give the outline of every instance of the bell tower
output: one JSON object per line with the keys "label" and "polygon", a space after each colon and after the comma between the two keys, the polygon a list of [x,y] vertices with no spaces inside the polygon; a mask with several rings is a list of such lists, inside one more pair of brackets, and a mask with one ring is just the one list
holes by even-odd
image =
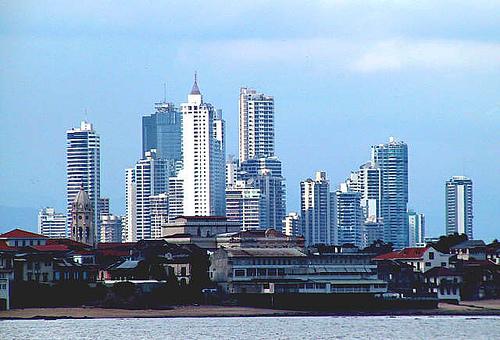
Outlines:
{"label": "bell tower", "polygon": [[83,243],[93,246],[95,245],[95,229],[93,217],[93,208],[88,195],[81,187],[72,204],[71,215],[71,239]]}

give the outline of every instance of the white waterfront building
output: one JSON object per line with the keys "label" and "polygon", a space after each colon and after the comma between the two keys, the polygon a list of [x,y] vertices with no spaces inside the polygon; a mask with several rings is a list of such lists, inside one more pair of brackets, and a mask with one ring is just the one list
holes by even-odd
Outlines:
{"label": "white waterfront building", "polygon": [[91,123],[82,121],[79,128],[73,128],[66,131],[67,139],[67,149],[66,147],[67,159],[67,235],[69,235],[69,228],[71,221],[71,214],[72,204],[81,188],[88,194],[93,213],[92,214],[93,225],[97,227],[94,239],[97,239],[98,235],[99,218],[98,211],[98,199],[100,196],[100,140],[99,135],[95,132]]}
{"label": "white waterfront building", "polygon": [[239,151],[240,163],[250,159],[274,156],[275,148],[274,121],[274,97],[260,93],[254,89],[243,87],[240,89],[239,104]]}
{"label": "white waterfront building", "polygon": [[445,186],[446,196],[446,234],[450,235],[454,233],[465,234],[467,235],[469,239],[473,239],[473,184],[471,179],[463,176],[454,176],[449,180],[447,181]]}
{"label": "white waterfront building", "polygon": [[62,213],[57,213],[54,208],[47,207],[40,210],[38,214],[38,233],[42,235],[46,236],[50,238],[64,238],[67,236],[66,231],[66,215]]}

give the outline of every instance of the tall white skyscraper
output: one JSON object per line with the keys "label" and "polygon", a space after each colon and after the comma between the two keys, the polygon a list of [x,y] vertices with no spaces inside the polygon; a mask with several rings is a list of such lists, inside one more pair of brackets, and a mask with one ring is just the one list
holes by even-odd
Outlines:
{"label": "tall white skyscraper", "polygon": [[456,233],[467,235],[469,239],[473,239],[473,184],[471,179],[463,176],[454,176],[446,182],[445,190],[446,198],[446,234],[449,235]]}
{"label": "tall white skyscraper", "polygon": [[401,249],[408,246],[408,221],[407,214],[408,192],[408,147],[404,142],[396,141],[392,136],[387,144],[380,144],[372,147],[372,164],[376,167],[380,169],[382,178],[382,185],[380,205],[381,215],[383,219],[384,227],[384,242],[392,242],[396,249]]}
{"label": "tall white skyscraper", "polygon": [[409,234],[409,247],[421,247],[425,246],[425,218],[424,214],[416,212],[410,209],[408,212]]}
{"label": "tall white skyscraper", "polygon": [[137,236],[137,212],[136,193],[137,189],[135,179],[135,168],[129,168],[125,170],[125,206],[126,212],[123,221],[122,238],[124,242],[133,242],[137,241],[136,234]]}
{"label": "tall white skyscraper", "polygon": [[62,213],[57,213],[54,208],[47,207],[40,210],[38,214],[38,233],[42,235],[46,236],[50,238],[66,238],[66,215]]}
{"label": "tall white skyscraper", "polygon": [[187,103],[181,104],[182,126],[183,167],[172,181],[178,184],[182,184],[182,193],[177,192],[173,193],[177,198],[182,196],[182,215],[193,216],[224,216],[225,212],[225,147],[224,124],[220,111],[216,111],[211,104],[204,102],[195,77],[195,82],[189,95]]}
{"label": "tall white skyscraper", "polygon": [[338,243],[341,245],[347,243],[353,244],[359,247],[363,247],[365,243],[363,240],[363,230],[364,218],[360,202],[361,200],[361,194],[357,192],[348,189],[347,185],[345,183],[341,183],[340,188],[335,194],[336,200],[336,225],[338,229]]}
{"label": "tall white skyscraper", "polygon": [[316,173],[315,180],[309,178],[301,182],[301,225],[302,223],[301,234],[304,236],[306,245],[323,244],[336,244],[337,238],[337,234],[332,213],[334,211],[331,199],[330,186],[326,176],[326,172],[320,171]]}
{"label": "tall white skyscraper", "polygon": [[[92,124],[82,120],[80,127],[71,129],[67,131],[67,224],[67,233],[69,236],[69,226],[71,222],[71,208],[77,194],[81,187],[88,194],[93,214],[92,218],[94,226],[99,226],[98,205],[98,199],[100,196],[100,138],[94,130]],[[98,240],[99,232],[98,228],[95,228],[96,235],[93,238]]]}
{"label": "tall white skyscraper", "polygon": [[135,197],[136,205],[136,240],[149,239],[153,237],[151,219],[151,197],[160,194],[168,192],[168,161],[157,157],[155,149],[145,152],[144,158],[137,162],[134,170],[134,174],[136,193]]}
{"label": "tall white skyscraper", "polygon": [[252,158],[258,158],[274,156],[275,148],[274,121],[274,97],[259,93],[255,90],[250,88],[243,87],[240,89],[239,104],[239,141],[240,163]]}

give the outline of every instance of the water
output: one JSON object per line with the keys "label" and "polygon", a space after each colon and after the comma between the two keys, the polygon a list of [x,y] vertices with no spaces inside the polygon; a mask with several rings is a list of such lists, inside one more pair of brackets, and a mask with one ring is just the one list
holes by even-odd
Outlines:
{"label": "water", "polygon": [[397,317],[375,316],[373,317],[284,317],[178,318],[128,319],[106,319],[12,320],[0,321],[0,338],[4,340],[11,339],[122,339],[263,339],[337,339],[341,338],[362,339],[500,339],[500,317],[426,316],[413,317],[407,316]]}

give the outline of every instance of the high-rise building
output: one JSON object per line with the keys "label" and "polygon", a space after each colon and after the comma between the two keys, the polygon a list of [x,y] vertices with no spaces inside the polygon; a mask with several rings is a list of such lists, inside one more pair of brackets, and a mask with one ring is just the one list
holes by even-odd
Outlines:
{"label": "high-rise building", "polygon": [[471,179],[463,176],[454,176],[449,180],[447,181],[445,186],[446,202],[446,234],[449,235],[456,233],[467,235],[469,239],[473,239],[473,184]]}
{"label": "high-rise building", "polygon": [[367,221],[374,222],[381,220],[380,201],[382,194],[382,181],[381,170],[373,165],[371,162],[363,164],[357,171],[351,173],[350,177],[346,180],[347,188],[352,191],[359,192],[361,195],[361,205],[363,210],[364,216]]}
{"label": "high-rise building", "polygon": [[226,216],[228,221],[233,222],[238,222],[241,226],[242,230],[250,230],[259,229],[262,223],[264,207],[263,208],[264,200],[259,189],[255,188],[252,180],[246,181],[240,180],[242,181],[236,181],[234,185],[228,186],[226,189]]}
{"label": "high-rise building", "polygon": [[151,234],[151,238],[155,239],[161,237],[162,226],[169,222],[168,221],[169,212],[168,205],[168,193],[159,193],[161,194],[151,196],[149,197],[150,211]]}
{"label": "high-rise building", "polygon": [[110,213],[110,207],[109,198],[102,198],[102,197],[98,199],[98,208],[99,216],[102,215],[109,215]]}
{"label": "high-rise building", "polygon": [[283,221],[283,227],[282,231],[284,235],[291,236],[298,236],[302,235],[301,230],[301,222],[300,215],[296,212],[289,212],[285,217]]}
{"label": "high-rise building", "polygon": [[136,234],[137,236],[137,202],[136,200],[137,188],[135,180],[135,168],[129,168],[125,170],[125,200],[126,202],[125,207],[126,211],[125,216],[123,222],[122,234],[122,238],[124,242],[133,242],[137,241]]}
{"label": "high-rise building", "polygon": [[242,87],[240,90],[239,103],[239,141],[240,163],[249,159],[256,158],[261,158],[274,156],[275,148],[274,121],[274,97],[259,93],[254,89]]}
{"label": "high-rise building", "polygon": [[388,143],[372,146],[372,165],[380,169],[382,178],[382,186],[380,204],[381,217],[383,218],[384,228],[384,242],[392,242],[396,249],[401,249],[408,246],[408,221],[407,214],[408,192],[408,152],[407,143],[396,141],[392,136]]}
{"label": "high-rise building", "polygon": [[155,113],[142,117],[142,138],[143,154],[151,149],[155,149],[157,153],[157,157],[165,160],[168,165],[168,176],[174,176],[179,163],[182,163],[182,116],[179,110],[171,103],[165,101],[155,104]]}
{"label": "high-rise building", "polygon": [[[84,190],[88,194],[93,215],[90,217],[93,222],[93,226],[99,226],[98,205],[98,199],[100,196],[100,139],[90,123],[82,121],[79,128],[74,128],[67,131],[67,228],[71,222],[71,215],[72,205],[82,186]],[[97,238],[98,234],[98,230],[96,230],[93,240]]]}
{"label": "high-rise building", "polygon": [[340,188],[335,194],[336,200],[336,225],[338,229],[338,243],[341,245],[346,243],[350,243],[360,247],[364,247],[363,236],[363,230],[364,218],[360,202],[361,200],[361,194],[355,191],[349,190],[345,183],[341,183]]}
{"label": "high-rise building", "polygon": [[278,230],[282,230],[282,222],[286,213],[286,198],[285,181],[282,175],[281,166],[281,162],[276,156],[271,157],[249,159],[240,164],[240,170],[237,175],[238,180],[242,180],[247,182],[251,181],[253,186],[260,190],[261,195],[264,200],[263,205],[263,210],[261,213],[261,228],[270,228]]}
{"label": "high-rise building", "polygon": [[223,216],[225,212],[225,148],[224,123],[220,111],[216,111],[211,104],[204,102],[195,77],[195,81],[186,103],[181,105],[182,119],[182,129],[183,167],[172,181],[178,184],[182,184],[182,193],[176,192],[175,197],[182,197],[182,215],[195,216]]}
{"label": "high-rise building", "polygon": [[168,192],[167,161],[157,157],[156,150],[146,151],[144,158],[137,162],[134,171],[134,175],[136,191],[136,240],[153,238],[151,226],[151,201],[149,197]]}
{"label": "high-rise building", "polygon": [[121,217],[111,214],[101,214],[100,219],[101,230],[100,239],[100,243],[118,243],[122,242],[122,222]]}
{"label": "high-rise building", "polygon": [[236,183],[237,178],[238,166],[238,160],[234,159],[234,156],[230,155],[229,155],[226,162],[226,188],[232,186]]}
{"label": "high-rise building", "polygon": [[46,236],[50,238],[66,238],[66,215],[62,213],[56,213],[54,208],[47,207],[40,210],[38,214],[38,233],[42,235]]}
{"label": "high-rise building", "polygon": [[96,244],[97,235],[95,231],[94,216],[94,206],[93,206],[89,196],[84,190],[82,186],[75,197],[73,203],[72,201],[70,231],[71,239],[83,243],[93,246]]}
{"label": "high-rise building", "polygon": [[306,245],[325,244],[335,244],[337,240],[337,235],[332,213],[332,206],[330,188],[329,182],[324,171],[320,171],[316,173],[315,179],[308,178],[300,183],[301,191],[301,235],[304,236]]}
{"label": "high-rise building", "polygon": [[408,212],[409,236],[409,247],[421,247],[425,246],[425,218],[424,214],[416,212],[410,209]]}

